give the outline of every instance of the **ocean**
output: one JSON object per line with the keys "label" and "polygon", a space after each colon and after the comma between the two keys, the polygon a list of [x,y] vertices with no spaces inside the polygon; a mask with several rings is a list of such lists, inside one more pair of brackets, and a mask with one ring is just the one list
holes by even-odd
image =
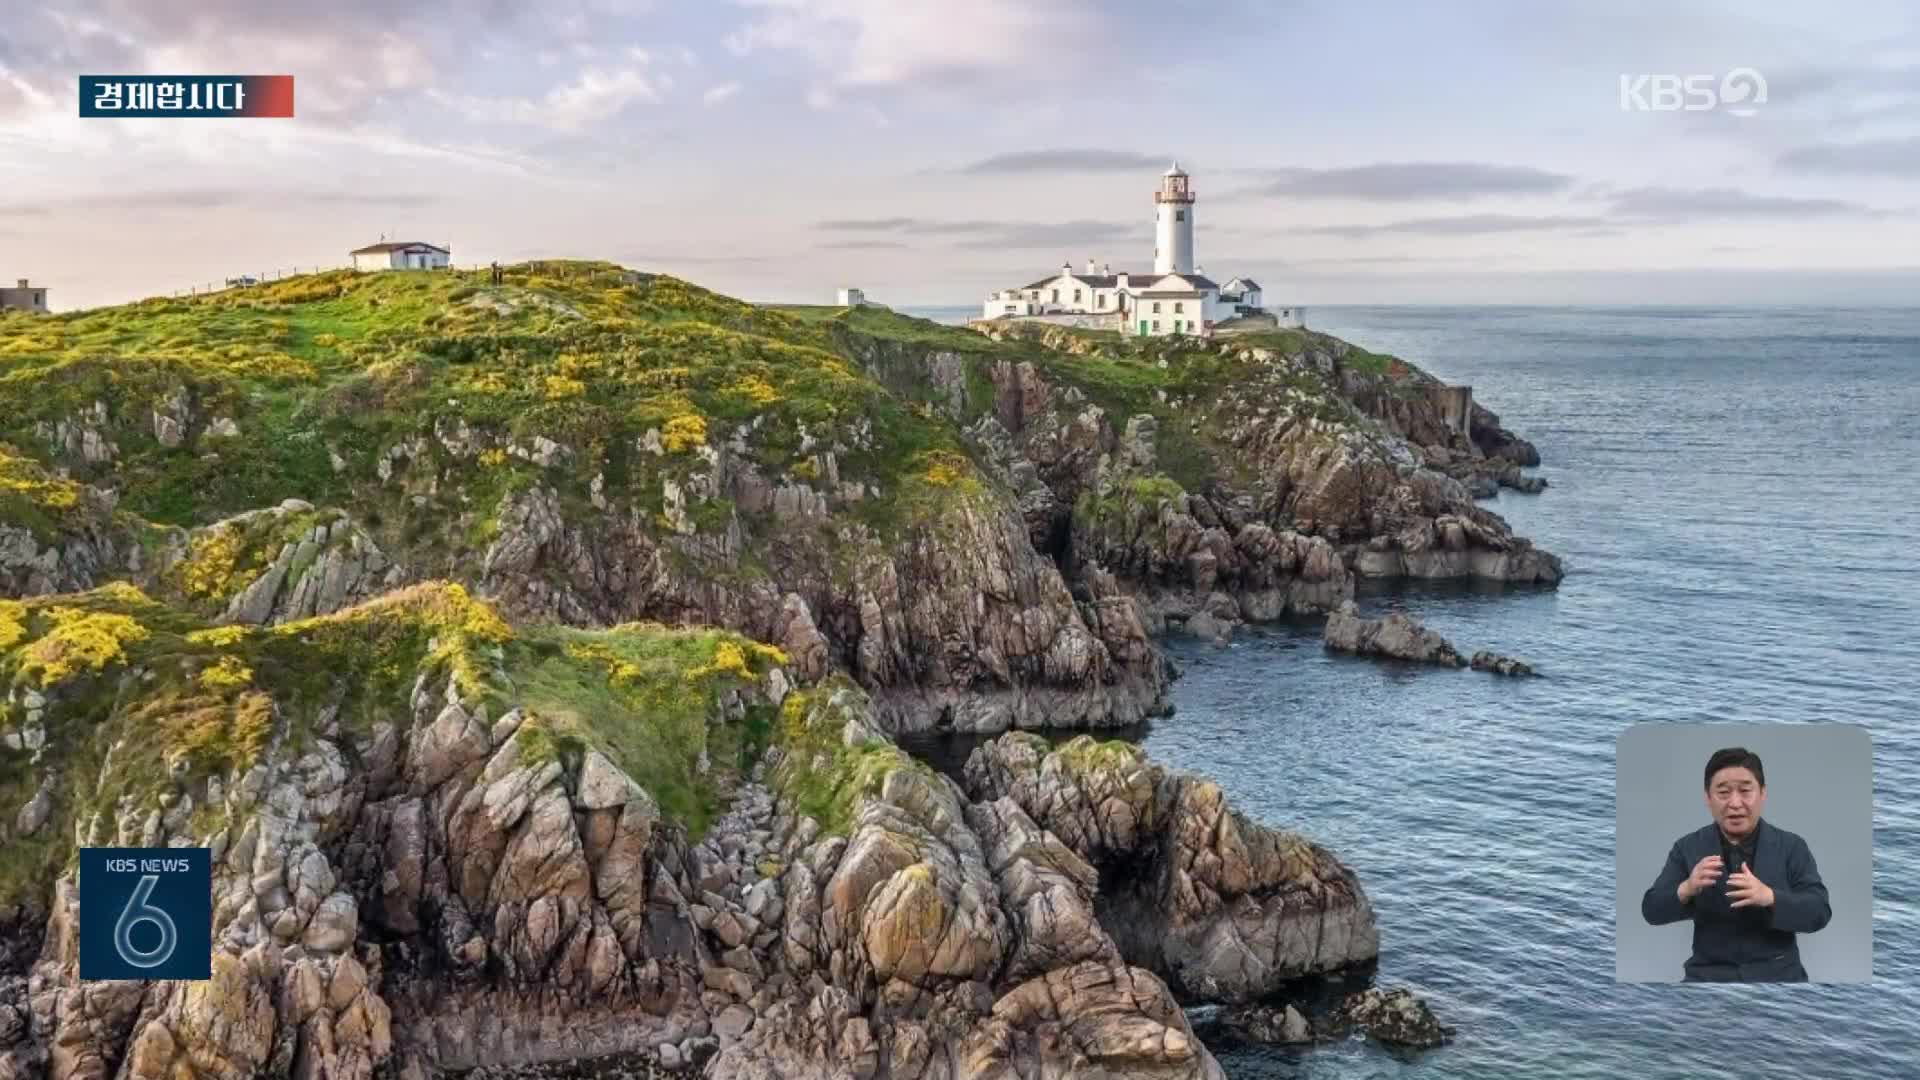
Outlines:
{"label": "ocean", "polygon": [[[1476,399],[1539,448],[1550,487],[1538,497],[1505,492],[1486,505],[1567,563],[1568,575],[1556,591],[1417,586],[1363,596],[1363,613],[1405,609],[1467,651],[1487,647],[1532,661],[1547,677],[1515,680],[1327,655],[1314,620],[1242,634],[1225,650],[1186,640],[1166,643],[1185,675],[1174,685],[1175,716],[1154,723],[1143,743],[1156,759],[1215,777],[1249,816],[1307,832],[1357,870],[1383,928],[1378,983],[1414,987],[1459,1034],[1446,1048],[1397,1054],[1360,1040],[1302,1050],[1240,1045],[1211,1023],[1199,1029],[1232,1078],[1404,1078],[1909,1077],[1920,1075],[1920,808],[1920,572],[1913,557],[1920,521],[1920,309],[1483,308],[1310,308],[1309,325],[1474,387]],[[1670,722],[1861,723],[1875,743],[1874,982],[1850,986],[1627,986],[1614,982],[1614,743],[1628,724]]]}

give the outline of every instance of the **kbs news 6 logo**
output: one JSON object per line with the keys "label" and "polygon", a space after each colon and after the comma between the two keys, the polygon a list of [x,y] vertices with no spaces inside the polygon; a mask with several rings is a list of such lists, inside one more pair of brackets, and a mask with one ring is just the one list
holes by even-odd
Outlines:
{"label": "kbs news 6 logo", "polygon": [[80,853],[80,979],[208,979],[211,972],[211,853],[209,848],[81,848]]}

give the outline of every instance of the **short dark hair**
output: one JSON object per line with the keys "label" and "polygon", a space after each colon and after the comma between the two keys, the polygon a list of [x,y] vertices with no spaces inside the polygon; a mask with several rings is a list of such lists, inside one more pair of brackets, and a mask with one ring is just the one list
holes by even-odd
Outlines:
{"label": "short dark hair", "polygon": [[1711,787],[1713,777],[1718,772],[1729,767],[1743,767],[1751,771],[1760,787],[1764,788],[1766,784],[1764,770],[1760,756],[1743,747],[1722,748],[1713,753],[1706,764],[1703,782],[1703,788]]}

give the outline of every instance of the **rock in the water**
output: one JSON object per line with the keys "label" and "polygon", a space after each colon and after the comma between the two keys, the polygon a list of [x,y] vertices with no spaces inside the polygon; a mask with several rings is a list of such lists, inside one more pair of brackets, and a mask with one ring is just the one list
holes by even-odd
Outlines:
{"label": "rock in the water", "polygon": [[1531,676],[1537,674],[1530,665],[1520,660],[1486,650],[1480,650],[1475,653],[1470,662],[1472,669],[1510,676]]}
{"label": "rock in the water", "polygon": [[1313,1033],[1308,1021],[1298,1009],[1290,1004],[1282,1006],[1252,1006],[1229,1009],[1222,1014],[1221,1020],[1231,1030],[1245,1038],[1269,1044],[1296,1044],[1312,1041]]}
{"label": "rock in the water", "polygon": [[1386,990],[1371,988],[1346,995],[1328,1011],[1309,1017],[1292,1004],[1236,1006],[1223,1011],[1219,1020],[1230,1030],[1241,1037],[1260,1042],[1279,1045],[1342,1040],[1358,1032],[1386,1045],[1428,1049],[1448,1043],[1456,1031],[1441,1024],[1424,1001],[1405,988]]}
{"label": "rock in the water", "polygon": [[1498,480],[1499,485],[1527,494],[1536,494],[1546,489],[1548,483],[1544,477],[1524,475],[1516,467],[1509,472],[1503,472]]}
{"label": "rock in the water", "polygon": [[1456,667],[1465,666],[1466,662],[1449,642],[1436,632],[1428,630],[1416,620],[1402,613],[1395,612],[1379,619],[1362,619],[1350,600],[1329,616],[1323,635],[1325,646],[1330,649],[1366,655],[1377,655],[1417,662]]}
{"label": "rock in the water", "polygon": [[1456,1031],[1441,1024],[1426,1003],[1404,987],[1383,991],[1376,987],[1347,996],[1328,1018],[1328,1034],[1336,1038],[1354,1029],[1362,1030],[1376,1041],[1393,1045],[1420,1048],[1436,1047],[1449,1042]]}

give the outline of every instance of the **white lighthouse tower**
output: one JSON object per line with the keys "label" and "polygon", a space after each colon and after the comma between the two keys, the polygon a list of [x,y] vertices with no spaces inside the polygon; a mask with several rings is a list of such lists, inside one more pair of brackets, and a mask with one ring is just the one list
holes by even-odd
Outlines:
{"label": "white lighthouse tower", "polygon": [[1155,192],[1156,216],[1156,242],[1154,269],[1157,274],[1191,273],[1193,269],[1193,220],[1194,198],[1187,175],[1175,162],[1163,177],[1161,188]]}

